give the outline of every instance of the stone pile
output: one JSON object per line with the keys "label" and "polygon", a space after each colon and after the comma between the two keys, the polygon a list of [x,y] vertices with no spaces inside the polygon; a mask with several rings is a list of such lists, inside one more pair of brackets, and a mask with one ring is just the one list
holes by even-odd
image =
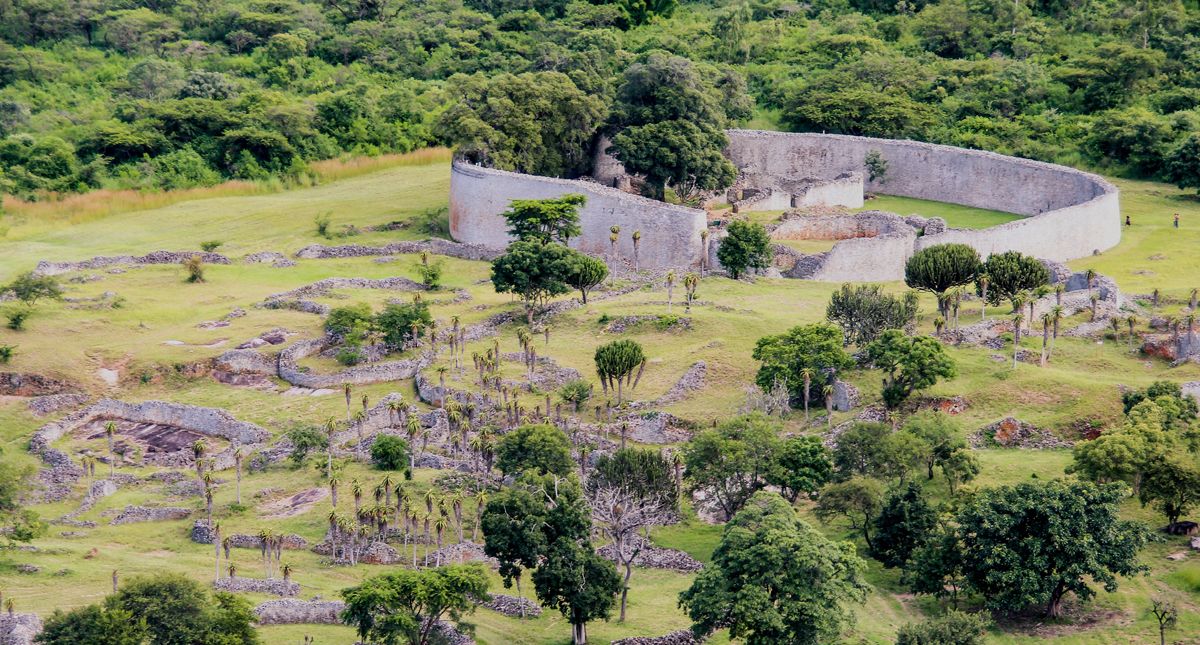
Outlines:
{"label": "stone pile", "polygon": [[34,373],[0,372],[0,396],[38,397],[76,392],[80,391],[78,387],[63,380]]}
{"label": "stone pile", "polygon": [[392,277],[380,279],[356,278],[328,278],[287,291],[269,295],[264,300],[260,306],[270,309],[294,309],[322,315],[328,312],[329,307],[314,302],[309,299],[326,296],[334,289],[374,289],[400,291],[422,291],[426,289],[424,285],[403,277]]}
{"label": "stone pile", "polygon": [[249,254],[242,259],[249,264],[258,263],[270,263],[273,268],[285,268],[295,266],[295,262],[280,253],[271,251],[263,251]]}
{"label": "stone pile", "polygon": [[703,361],[696,361],[664,395],[655,400],[647,402],[635,402],[630,404],[631,408],[658,407],[668,405],[684,399],[692,393],[704,387],[707,373],[707,364]]}
{"label": "stone pile", "polygon": [[20,613],[8,614],[0,614],[0,645],[32,645],[36,636],[42,631],[42,620],[34,613]]}
{"label": "stone pile", "polygon": [[86,394],[72,393],[56,394],[35,397],[27,403],[27,409],[36,416],[46,416],[65,409],[79,407],[87,403],[89,398]]}
{"label": "stone pile", "polygon": [[677,317],[673,319],[658,315],[627,315],[616,317],[604,327],[604,332],[616,334],[624,332],[644,324],[663,325],[662,331],[683,331],[691,329],[691,317]]}
{"label": "stone pile", "polygon": [[282,599],[263,602],[253,609],[259,625],[310,624],[342,624],[340,614],[345,608],[345,603],[341,601],[327,601],[316,599],[307,601],[295,599]]}
{"label": "stone pile", "polygon": [[467,540],[460,543],[449,544],[440,549],[430,552],[429,561],[437,566],[471,562],[481,562],[494,569],[499,568],[499,562],[485,553],[482,546]]}
{"label": "stone pile", "polygon": [[532,600],[504,594],[490,594],[487,602],[479,602],[480,606],[510,617],[528,617],[535,618],[541,615],[542,607]]}
{"label": "stone pile", "polygon": [[159,250],[140,256],[97,256],[85,261],[75,262],[61,262],[39,261],[34,270],[34,274],[40,276],[50,276],[80,270],[92,270],[120,265],[131,265],[140,266],[147,265],[178,264],[197,255],[206,263],[227,265],[231,263],[228,258],[220,254],[210,252],[192,251],[173,252]]}
{"label": "stone pile", "polygon": [[1026,449],[1058,449],[1071,447],[1073,443],[1054,435],[1049,431],[1011,417],[1008,417],[982,428],[969,437],[972,447],[981,448],[993,446],[1012,447]]}
{"label": "stone pile", "polygon": [[703,642],[703,639],[698,638],[689,630],[679,630],[657,637],[631,637],[612,641],[612,645],[698,645]]}
{"label": "stone pile", "polygon": [[400,254],[413,254],[425,252],[468,260],[491,261],[503,253],[503,249],[495,249],[479,245],[467,244],[434,238],[421,242],[397,242],[378,247],[359,245],[328,246],[320,245],[311,245],[303,248],[295,253],[295,257],[305,259],[321,259],[395,255]]}
{"label": "stone pile", "polygon": [[110,521],[110,525],[120,525],[134,523],[157,521],[169,521],[187,519],[191,514],[191,509],[179,507],[150,507],[131,505],[127,505],[119,514]]}
{"label": "stone pile", "polygon": [[[677,550],[658,547],[648,543],[642,536],[631,538],[629,548],[640,549],[633,560],[634,566],[670,570],[683,573],[693,573],[703,569],[703,564],[685,552]],[[614,545],[609,543],[595,550],[598,555],[614,562],[619,562]]]}
{"label": "stone pile", "polygon": [[289,580],[279,579],[260,579],[235,576],[220,578],[214,582],[213,587],[219,591],[263,593],[285,597],[295,597],[301,589],[298,584]]}

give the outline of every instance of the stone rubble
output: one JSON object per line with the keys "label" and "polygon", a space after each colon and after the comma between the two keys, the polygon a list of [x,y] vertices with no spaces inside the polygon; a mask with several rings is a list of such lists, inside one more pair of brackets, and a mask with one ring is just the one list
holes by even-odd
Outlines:
{"label": "stone rubble", "polygon": [[294,597],[300,593],[300,585],[289,580],[277,579],[263,579],[234,576],[235,577],[221,577],[212,584],[217,591],[262,593],[286,597]]}
{"label": "stone rubble", "polygon": [[698,638],[689,630],[679,630],[657,637],[631,637],[612,641],[611,645],[698,645],[703,642],[703,639]]}
{"label": "stone rubble", "polygon": [[127,505],[120,513],[109,522],[110,525],[120,525],[132,523],[159,521],[170,521],[186,519],[191,515],[192,509],[178,507],[151,507],[131,505]]}
{"label": "stone rubble", "polygon": [[480,606],[510,617],[518,618],[522,617],[533,618],[539,617],[544,609],[531,599],[502,594],[489,594],[489,599],[485,602],[479,602]]}
{"label": "stone rubble", "polygon": [[[640,549],[633,561],[634,566],[670,570],[683,573],[693,573],[703,569],[703,564],[685,552],[677,550],[658,547],[647,542],[644,538],[638,536],[630,539],[630,549]],[[618,562],[617,555],[613,544],[608,544],[596,549],[598,555],[614,562]]]}
{"label": "stone rubble", "polygon": [[259,625],[312,624],[329,624],[338,625],[342,624],[340,614],[345,608],[345,603],[341,601],[328,601],[316,599],[306,601],[295,599],[268,600],[255,607],[253,611]]}
{"label": "stone rubble", "polygon": [[60,262],[40,261],[33,270],[36,276],[51,276],[79,270],[93,270],[120,265],[132,265],[136,266],[170,264],[179,264],[192,257],[199,255],[205,263],[227,265],[232,263],[226,256],[212,252],[190,251],[175,252],[158,250],[142,256],[97,256],[85,261],[75,262]]}

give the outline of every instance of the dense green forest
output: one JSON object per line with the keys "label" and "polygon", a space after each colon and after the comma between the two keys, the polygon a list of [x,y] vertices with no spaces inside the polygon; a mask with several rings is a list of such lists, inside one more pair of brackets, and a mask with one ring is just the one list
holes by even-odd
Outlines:
{"label": "dense green forest", "polygon": [[[1196,186],[1200,179],[1200,7],[1169,0],[817,0],[805,4],[771,0],[675,5],[674,0],[621,0],[611,3],[553,0],[171,0],[0,0],[0,189],[23,197],[100,187],[162,189],[210,185],[231,177],[254,180],[304,176],[308,161],[353,154],[402,152],[442,142],[497,166],[567,176],[587,171],[587,152],[600,131],[607,129],[623,159],[658,183],[703,188],[725,183],[729,171],[710,152],[722,144],[721,126],[738,125],[909,138],[980,148]],[[662,160],[646,159],[649,144],[666,142],[698,150],[686,171],[663,169]],[[645,102],[644,86],[674,82],[676,93]]]}

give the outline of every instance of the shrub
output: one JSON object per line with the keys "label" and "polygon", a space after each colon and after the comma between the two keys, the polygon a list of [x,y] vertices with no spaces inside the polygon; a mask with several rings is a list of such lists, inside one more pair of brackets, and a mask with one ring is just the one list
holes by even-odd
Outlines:
{"label": "shrub", "polygon": [[404,439],[391,435],[378,435],[375,439],[370,450],[372,460],[376,467],[382,470],[401,470],[407,468],[409,457],[409,445]]}
{"label": "shrub", "polygon": [[559,395],[562,401],[566,402],[572,405],[576,413],[578,413],[582,404],[590,398],[592,393],[592,386],[586,381],[581,379],[577,379],[564,384],[559,390]]}
{"label": "shrub", "polygon": [[979,645],[983,643],[983,637],[988,624],[986,619],[977,615],[952,610],[944,615],[918,623],[912,623],[902,626],[897,634],[896,645]]}
{"label": "shrub", "polygon": [[293,451],[288,455],[294,467],[300,467],[304,462],[310,450],[324,450],[328,443],[328,439],[320,429],[309,425],[300,425],[289,430],[286,435],[293,445]]}
{"label": "shrub", "polygon": [[[375,327],[384,335],[384,341],[389,348],[396,350],[402,349],[407,341],[420,337],[433,321],[428,305],[422,301],[405,304],[389,304],[375,319]],[[414,332],[414,322],[417,326]]]}
{"label": "shrub", "polygon": [[0,345],[0,364],[5,364],[9,363],[15,354],[16,346],[10,345]]}
{"label": "shrub", "polygon": [[331,215],[327,212],[319,214],[314,218],[314,223],[316,227],[317,234],[328,239],[331,237],[329,230],[332,220]]}
{"label": "shrub", "polygon": [[208,241],[203,241],[200,245],[201,250],[208,252],[213,252],[218,248],[223,245],[223,242],[218,240],[212,240]]}
{"label": "shrub", "polygon": [[370,306],[365,303],[357,303],[357,304],[334,308],[327,316],[324,326],[326,333],[336,337],[344,337],[350,334],[357,326],[372,323],[373,313]]}
{"label": "shrub", "polygon": [[183,266],[188,275],[185,281],[189,283],[202,283],[206,281],[204,275],[205,269],[204,262],[202,257],[198,255],[193,255],[182,262]]}
{"label": "shrub", "polygon": [[736,280],[746,269],[764,269],[770,266],[773,256],[769,236],[763,225],[742,221],[733,221],[728,228],[728,236],[722,240],[717,251],[717,256],[720,263],[729,273],[731,278]]}
{"label": "shrub", "polygon": [[7,314],[8,321],[7,326],[10,330],[19,331],[24,329],[24,324],[29,315],[29,312],[24,310],[16,310]]}
{"label": "shrub", "polygon": [[62,295],[62,290],[56,278],[49,276],[39,276],[30,271],[20,275],[0,291],[11,291],[14,296],[23,303],[31,307],[36,305],[37,301],[43,298],[52,299],[60,299]]}
{"label": "shrub", "polygon": [[430,256],[428,252],[422,252],[420,256],[420,261],[416,266],[417,271],[421,278],[423,284],[430,290],[437,290],[440,286],[440,282],[443,272],[444,265],[440,260],[430,261]]}

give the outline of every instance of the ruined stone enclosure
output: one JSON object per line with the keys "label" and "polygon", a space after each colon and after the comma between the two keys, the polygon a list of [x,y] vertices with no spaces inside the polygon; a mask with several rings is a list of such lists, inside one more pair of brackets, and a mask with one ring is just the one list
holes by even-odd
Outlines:
{"label": "ruined stone enclosure", "polygon": [[[1092,255],[1117,245],[1122,235],[1118,189],[1100,177],[1070,168],[986,152],[918,142],[837,135],[730,130],[726,154],[739,170],[738,184],[723,197],[739,210],[771,210],[818,206],[860,207],[863,192],[910,197],[1015,213],[1023,219],[984,229],[958,229],[896,219],[879,228],[883,213],[867,213],[822,223],[839,231],[843,226],[875,227],[874,233],[809,239],[843,239],[826,252],[798,255],[785,275],[825,281],[900,280],[906,259],[919,249],[942,243],[965,243],[984,255],[1011,250],[1059,262]],[[621,226],[615,253],[622,258],[633,257],[632,231],[640,231],[640,265],[645,268],[694,268],[718,246],[722,231],[712,230],[707,245],[702,236],[708,220],[706,211],[649,200],[609,186],[622,185],[623,169],[614,160],[601,157],[593,179],[565,180],[495,170],[457,162],[452,167],[450,197],[450,232],[456,240],[500,250],[510,241],[502,215],[512,199],[557,197],[567,193],[583,193],[589,200],[580,213],[583,235],[570,241],[573,247],[599,256],[610,256],[610,226]],[[871,178],[864,159],[876,152],[888,166],[884,178]],[[775,232],[800,237],[801,232]],[[798,226],[785,220],[779,227]]]}

